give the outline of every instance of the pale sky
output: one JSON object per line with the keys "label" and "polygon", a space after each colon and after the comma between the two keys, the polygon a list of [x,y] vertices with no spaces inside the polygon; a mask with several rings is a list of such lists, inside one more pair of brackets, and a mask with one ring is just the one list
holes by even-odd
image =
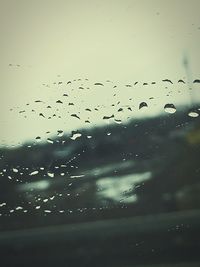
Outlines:
{"label": "pale sky", "polygon": [[[82,110],[99,105],[106,105],[98,112],[90,112],[91,127],[102,122],[102,116],[111,114],[113,110],[108,106],[120,100],[122,105],[132,105],[135,110],[131,113],[123,114],[124,118],[128,116],[139,116],[137,104],[141,101],[147,101],[150,96],[156,97],[154,104],[149,103],[149,113],[158,111],[167,102],[165,84],[161,83],[162,79],[168,78],[175,82],[173,86],[170,101],[176,104],[186,103],[190,100],[187,86],[179,88],[176,82],[180,79],[189,79],[183,65],[183,57],[188,56],[191,79],[200,78],[200,18],[199,14],[200,0],[131,0],[67,0],[63,1],[23,0],[0,0],[0,32],[1,36],[0,49],[0,119],[0,143],[9,145],[34,139],[38,135],[44,136],[45,132],[49,130],[55,133],[58,128],[67,132],[86,126],[85,121],[88,115]],[[44,112],[50,103],[55,111],[60,114],[61,119],[56,118],[49,120],[38,116],[39,112]],[[63,104],[55,104],[56,100],[61,99],[62,93],[70,93]],[[84,79],[88,77],[89,81],[82,81],[66,86],[67,81],[80,78]],[[194,88],[193,98],[200,100],[200,88]],[[143,87],[142,82],[158,82],[155,86]],[[70,113],[80,112],[81,120],[70,117]],[[123,87],[127,84],[132,84],[138,80],[140,84],[133,88]],[[77,88],[83,84],[83,87],[90,86],[90,90],[81,90]],[[103,82],[105,86],[92,86],[96,82]],[[24,118],[25,113],[19,114],[20,110],[26,110],[28,118]],[[52,84],[60,81],[64,82],[60,86]],[[46,103],[33,103],[39,99]],[[74,102],[75,106],[68,106],[68,102]],[[136,102],[128,102],[131,96]],[[32,108],[36,110],[36,114],[31,113]],[[105,83],[109,78],[113,83]],[[113,96],[113,92],[117,94],[116,100]],[[50,87],[42,86],[47,83]],[[117,85],[117,88],[113,89],[113,85]],[[12,113],[8,110],[13,107]],[[181,94],[177,93],[180,88]]]}

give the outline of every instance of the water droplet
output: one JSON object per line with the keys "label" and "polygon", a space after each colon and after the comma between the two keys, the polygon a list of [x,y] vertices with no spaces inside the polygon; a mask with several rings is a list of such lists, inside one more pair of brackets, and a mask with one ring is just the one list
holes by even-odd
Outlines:
{"label": "water droplet", "polygon": [[57,100],[56,103],[58,103],[62,104],[64,103],[60,100]]}
{"label": "water droplet", "polygon": [[41,140],[41,138],[42,137],[38,136],[35,138],[37,142],[40,142]]}
{"label": "water droplet", "polygon": [[120,119],[116,119],[114,120],[117,124],[121,124],[122,122]]}
{"label": "water droplet", "polygon": [[51,213],[51,211],[49,210],[44,210],[45,213]]}
{"label": "water droplet", "polygon": [[114,115],[110,115],[112,116],[104,116],[103,118],[104,120],[112,118],[114,118]]}
{"label": "water droplet", "polygon": [[76,114],[71,114],[71,116],[76,118],[79,119],[81,118]]}
{"label": "water droplet", "polygon": [[71,136],[73,137],[70,137],[70,139],[75,140],[83,135],[80,133],[75,133]]}
{"label": "water droplet", "polygon": [[64,213],[64,210],[59,210],[59,213]]}
{"label": "water droplet", "polygon": [[14,209],[16,210],[22,210],[24,208],[20,206],[19,206]]}
{"label": "water droplet", "polygon": [[54,142],[52,139],[48,138],[47,137],[47,142],[53,144]]}
{"label": "water droplet", "polygon": [[80,178],[86,176],[84,175],[71,175],[70,178]]}
{"label": "water droplet", "polygon": [[58,130],[57,133],[58,136],[61,137],[63,136],[64,132],[62,130]]}
{"label": "water droplet", "polygon": [[174,104],[166,104],[164,107],[165,112],[172,114],[176,112],[176,106],[175,108]]}
{"label": "water droplet", "polygon": [[96,83],[93,84],[95,85],[104,86],[102,83],[98,82]]}
{"label": "water droplet", "polygon": [[184,83],[185,85],[185,80],[184,82],[181,78],[180,80],[179,78],[178,83]]}
{"label": "water droplet", "polygon": [[13,168],[13,172],[18,173],[18,169],[17,168]]}
{"label": "water droplet", "polygon": [[52,178],[54,177],[54,173],[48,172],[47,171],[47,175]]}
{"label": "water droplet", "polygon": [[192,111],[188,113],[188,116],[195,118],[199,116],[199,114],[197,112],[193,111]]}
{"label": "water droplet", "polygon": [[168,79],[164,79],[161,81],[166,82],[173,84],[174,83],[170,80]]}
{"label": "water droplet", "polygon": [[37,170],[32,172],[28,175],[33,176],[39,173],[39,170],[38,172]]}
{"label": "water droplet", "polygon": [[141,102],[139,105],[139,109],[147,108],[148,106],[146,102]]}
{"label": "water droplet", "polygon": [[44,113],[39,113],[39,116],[41,116],[45,118],[46,117],[42,114]]}

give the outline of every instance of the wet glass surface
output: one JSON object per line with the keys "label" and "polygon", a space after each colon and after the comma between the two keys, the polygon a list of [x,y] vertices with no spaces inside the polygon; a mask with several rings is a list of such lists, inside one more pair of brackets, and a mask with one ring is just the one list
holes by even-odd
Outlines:
{"label": "wet glass surface", "polygon": [[[29,104],[8,109],[8,114],[23,122],[24,126],[23,130],[24,134],[32,134],[32,138],[12,144],[2,140],[1,155],[1,229],[17,229],[57,224],[141,215],[193,209],[199,207],[198,195],[199,159],[199,118],[200,110],[199,99],[191,100],[194,93],[200,90],[199,85],[175,82],[163,80],[149,85],[143,83],[124,85],[108,81],[99,83],[84,79],[78,79],[69,83],[63,79],[59,79],[51,90],[46,88],[47,95],[39,100],[30,101]],[[16,138],[14,129],[11,129],[8,138]],[[36,129],[34,124],[31,128],[33,122],[42,126]],[[166,89],[165,82],[170,83],[170,88]],[[78,122],[77,126],[70,130],[72,125]],[[68,98],[66,99],[63,92],[67,92]],[[59,99],[55,98],[54,94],[59,95]],[[36,134],[36,130],[40,131],[40,135]],[[79,92],[80,84],[83,89]],[[27,130],[26,123],[30,124]]]}
{"label": "wet glass surface", "polygon": [[[0,130],[0,247],[5,261],[12,255],[16,256],[10,261],[19,267],[23,259],[28,264],[55,266],[59,261],[60,267],[68,261],[68,266],[121,266],[184,266],[199,266],[200,201],[200,92],[199,51],[198,44],[200,40],[200,23],[198,11],[199,1],[175,1],[175,5],[161,1],[153,1],[155,7],[147,1],[120,1],[105,3],[97,1],[83,5],[82,1],[61,1],[60,6],[52,2],[47,8],[41,3],[20,1],[14,12],[11,8],[16,3],[1,3],[2,34],[5,38],[2,44],[0,70],[3,78],[0,83]],[[180,3],[183,11],[180,15],[179,8]],[[10,11],[10,22],[6,15]],[[29,262],[34,256],[36,261]],[[37,10],[37,21],[34,15]]]}

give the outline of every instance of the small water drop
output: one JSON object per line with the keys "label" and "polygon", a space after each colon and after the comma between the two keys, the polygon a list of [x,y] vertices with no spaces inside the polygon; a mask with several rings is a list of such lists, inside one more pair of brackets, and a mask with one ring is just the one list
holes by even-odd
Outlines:
{"label": "small water drop", "polygon": [[28,175],[33,176],[39,173],[39,170],[38,172],[37,170],[32,172]]}
{"label": "small water drop", "polygon": [[61,137],[63,136],[64,132],[62,130],[58,130],[57,133],[58,136]]}
{"label": "small water drop", "polygon": [[139,105],[139,109],[147,108],[148,106],[146,102],[141,102]]}
{"label": "small water drop", "polygon": [[200,79],[196,79],[192,82],[195,83],[200,83]]}
{"label": "small water drop", "polygon": [[176,106],[175,108],[174,104],[166,104],[164,107],[165,112],[172,114],[176,112]]}
{"label": "small water drop", "polygon": [[122,122],[122,120],[118,119],[113,120],[118,124],[121,124]]}
{"label": "small water drop", "polygon": [[62,104],[64,103],[60,100],[57,100],[56,103],[58,103]]}
{"label": "small water drop", "polygon": [[49,210],[44,210],[45,213],[51,213],[51,211]]}
{"label": "small water drop", "polygon": [[192,111],[188,113],[188,116],[195,118],[199,116],[199,113],[195,112],[196,111]]}
{"label": "small water drop", "polygon": [[71,116],[76,118],[79,119],[81,118],[76,114],[71,114]]}
{"label": "small water drop", "polygon": [[16,210],[23,210],[23,207],[19,206],[14,209]]}
{"label": "small water drop", "polygon": [[47,142],[53,144],[54,142],[52,139],[48,138],[47,137]]}
{"label": "small water drop", "polygon": [[161,81],[166,82],[173,84],[174,83],[170,80],[168,79],[164,79]]}
{"label": "small water drop", "polygon": [[80,133],[74,133],[70,138],[70,139],[75,140],[83,135]]}
{"label": "small water drop", "polygon": [[179,78],[178,83],[184,83],[185,85],[185,81],[181,79],[180,80]]}
{"label": "small water drop", "polygon": [[98,82],[96,83],[93,84],[95,85],[104,86],[102,83]]}
{"label": "small water drop", "polygon": [[72,179],[77,178],[81,178],[85,176],[86,175],[71,175],[70,178],[74,178]]}
{"label": "small water drop", "polygon": [[48,172],[47,171],[47,175],[52,178],[54,177],[54,173]]}
{"label": "small water drop", "polygon": [[103,118],[104,120],[112,118],[114,118],[114,115],[110,115],[112,116],[104,116]]}
{"label": "small water drop", "polygon": [[43,113],[39,113],[39,116],[46,118],[45,117]]}
{"label": "small water drop", "polygon": [[40,142],[41,140],[41,138],[42,137],[38,136],[35,138],[37,142]]}

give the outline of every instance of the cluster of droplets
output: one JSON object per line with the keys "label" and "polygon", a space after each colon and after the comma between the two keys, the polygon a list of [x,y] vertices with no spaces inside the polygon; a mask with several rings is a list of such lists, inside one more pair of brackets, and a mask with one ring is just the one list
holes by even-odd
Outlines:
{"label": "cluster of droplets", "polygon": [[[92,91],[96,90],[95,93],[101,91],[101,88],[94,88],[97,87],[101,87],[108,86],[108,84],[111,84],[108,91],[111,91],[110,88],[116,89],[120,91],[124,90],[122,85],[113,85],[113,82],[107,80],[106,83],[98,82],[92,83],[88,86],[89,79],[74,79],[76,80],[66,82],[62,81],[56,82],[53,83],[53,86],[58,86],[63,88],[63,90],[68,92],[62,92],[60,98],[49,103],[48,104],[48,100],[44,100],[38,99],[33,102],[35,103],[28,103],[25,105],[33,107],[28,111],[44,119],[51,120],[54,118],[61,119],[64,113],[66,113],[74,119],[83,121],[87,124],[92,122],[92,117],[88,114],[101,110],[100,115],[105,110],[115,108],[110,115],[105,114],[101,118],[104,120],[112,120],[117,123],[121,123],[123,119],[117,118],[117,113],[123,113],[125,110],[131,112],[132,116],[135,114],[133,113],[134,109],[139,110],[143,110],[150,107],[150,103],[146,101],[142,101],[137,104],[137,101],[133,99],[135,93],[134,88],[138,89],[139,86],[146,86],[151,85],[156,86],[157,83],[155,81],[150,83],[146,82],[140,83],[137,81],[132,84],[126,84],[125,87],[130,88],[133,93],[133,97],[129,98],[130,104],[126,105],[121,104],[121,101],[114,102],[110,105],[101,104],[93,105],[90,107],[84,105],[85,100],[80,97],[78,97],[82,104],[77,106],[76,101],[77,95],[74,95],[74,90],[77,94],[77,90],[86,90],[86,97],[88,90]],[[168,113],[175,113],[176,109],[173,103],[168,103],[164,106],[164,110]],[[18,112],[26,118],[27,118],[27,109],[22,109]],[[168,79],[163,79],[162,82],[171,85],[175,83]],[[192,117],[197,117],[199,112],[190,112],[188,115]],[[120,100],[120,95],[116,91],[113,95],[113,100],[118,96]],[[195,79],[192,84],[196,84],[200,83],[200,79]],[[186,84],[185,80],[179,79],[178,83]],[[14,111],[15,109],[19,109],[19,107],[11,108],[10,111]],[[156,98],[154,97],[149,97],[150,101]],[[58,132],[59,136],[62,136],[62,131]],[[33,108],[34,104],[40,105]],[[168,95],[174,91],[169,91],[167,95]],[[47,84],[43,84],[46,88]],[[38,142],[41,139],[38,137]],[[48,87],[52,86],[48,84]],[[41,111],[37,110],[41,109]]]}
{"label": "cluster of droplets", "polygon": [[[31,206],[30,213],[32,209],[43,212],[43,214],[48,214],[54,212],[70,214],[74,210],[68,208],[64,209],[57,209],[56,204],[49,205],[49,203],[53,203],[57,198],[70,198],[73,194],[73,197],[79,197],[80,193],[73,193],[70,190],[63,193],[57,193],[51,196],[39,196],[27,203]],[[52,103],[46,103],[46,101],[37,99],[33,102],[37,105],[45,105],[46,109],[49,110],[55,109],[51,116],[47,116],[45,112],[39,110],[38,114],[34,108],[30,111],[42,118],[50,120],[54,117],[61,118],[61,115],[57,115],[56,112],[59,114],[59,105],[65,106],[69,109],[73,108],[73,112],[68,110],[69,115],[74,119],[81,120],[82,112],[78,111],[76,114],[74,108],[75,104],[70,100],[66,102],[65,99],[69,98],[70,90],[62,94],[62,98],[55,100],[53,104],[57,107],[53,107]],[[33,179],[36,177],[44,177],[55,178],[58,176],[52,169],[44,167],[39,167],[36,169],[25,167],[16,166],[8,171],[13,174],[6,177],[11,181],[18,182],[24,184],[26,189],[26,185],[30,185],[29,179],[25,182],[19,177],[25,174]],[[146,110],[151,106],[151,102],[156,98],[151,96],[147,101],[143,101],[129,105],[121,105],[121,101],[117,101],[112,104],[111,107],[115,107],[118,114],[122,113],[127,109],[131,114],[134,109],[141,110],[141,111]],[[21,203],[13,208],[8,206],[6,202],[2,202],[0,205],[0,209],[8,208],[6,213],[0,211],[0,216],[10,214],[14,214],[17,212],[28,213],[30,209],[25,208]],[[73,180],[84,178],[85,174],[75,172],[73,175],[68,172],[62,171],[58,174],[69,179],[70,180],[66,180],[66,186],[68,189],[73,187]],[[54,166],[54,169],[66,168],[69,164],[72,169],[78,169],[78,166],[72,165],[77,158],[81,156],[81,152],[77,154],[69,159],[63,164],[59,166]],[[84,107],[84,112],[88,114],[93,112],[97,112],[101,109],[106,110],[107,106],[104,104],[91,107]],[[85,135],[80,131],[72,131],[68,137],[72,142],[80,140]],[[102,120],[113,120],[116,124],[120,124],[124,121],[116,117],[114,113],[106,114],[102,116]],[[167,103],[162,107],[166,113],[173,114],[178,110],[173,103]],[[57,143],[65,144],[67,140],[61,139],[61,141],[49,137],[45,140],[50,144],[53,145]],[[199,116],[200,108],[188,111],[188,116],[192,118],[196,118]],[[58,129],[56,135],[60,138],[65,138],[65,130]],[[66,84],[61,81],[53,84],[57,86],[70,85],[77,80],[69,81]],[[103,207],[99,208],[95,207],[96,208],[76,208],[80,213],[90,209],[94,210],[103,209]],[[90,90],[91,88],[81,83],[77,90]],[[125,87],[130,88],[140,85],[137,81],[133,84],[126,84]],[[105,83],[97,82],[93,84],[96,87],[103,87]],[[35,138],[36,143],[41,142],[43,137],[37,135]],[[21,109],[18,113],[26,117],[26,109]],[[170,79],[165,79],[161,82],[172,84],[174,83]],[[145,82],[141,86],[156,85],[156,82],[149,83]],[[6,176],[6,171],[5,167],[0,174],[2,176]],[[34,191],[34,187],[33,184],[31,189],[27,191],[27,195]],[[42,190],[48,187],[48,181],[47,184],[40,185]],[[86,123],[91,123],[91,118],[87,115]],[[92,135],[87,134],[86,139],[93,139]],[[178,80],[178,83],[186,84],[185,80]],[[197,79],[192,82],[195,84],[200,83],[200,80]],[[112,137],[112,133],[109,131],[105,134]],[[126,196],[125,196],[119,201],[123,203]],[[43,84],[43,86],[50,88],[49,84]],[[133,99],[132,97],[128,99],[133,103]],[[45,133],[50,135],[50,130]],[[117,88],[117,84],[111,87]],[[28,102],[25,106],[31,106]],[[122,161],[126,161],[126,157],[124,157]],[[116,93],[112,96],[115,98],[117,94]],[[130,192],[126,190],[125,195]],[[28,145],[28,149],[33,146]],[[78,79],[79,83],[82,79]],[[71,88],[71,92],[75,89]],[[13,111],[15,107],[10,110]],[[88,82],[88,79],[84,80]],[[3,158],[2,154],[1,158]]]}

